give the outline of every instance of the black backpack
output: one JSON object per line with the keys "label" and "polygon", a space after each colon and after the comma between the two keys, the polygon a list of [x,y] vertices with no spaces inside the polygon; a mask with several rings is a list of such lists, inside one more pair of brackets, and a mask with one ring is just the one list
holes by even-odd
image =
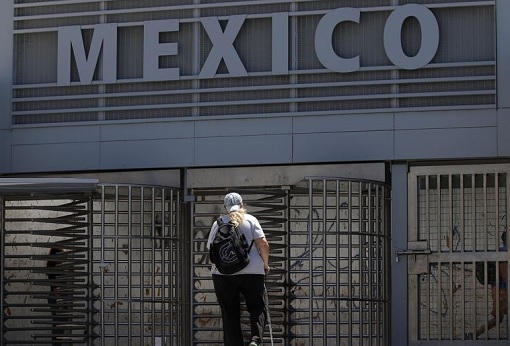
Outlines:
{"label": "black backpack", "polygon": [[232,222],[224,223],[219,217],[217,221],[218,228],[215,236],[210,246],[209,253],[211,262],[214,263],[219,272],[223,274],[232,274],[237,272],[246,267],[250,261],[249,253],[253,244],[253,240],[249,246],[248,245],[245,236],[236,228]]}
{"label": "black backpack", "polygon": [[[475,272],[477,280],[483,285],[485,284],[485,275],[484,262],[476,262],[476,270]],[[496,281],[496,267],[495,262],[487,262],[487,266],[488,282],[490,284],[494,284]]]}

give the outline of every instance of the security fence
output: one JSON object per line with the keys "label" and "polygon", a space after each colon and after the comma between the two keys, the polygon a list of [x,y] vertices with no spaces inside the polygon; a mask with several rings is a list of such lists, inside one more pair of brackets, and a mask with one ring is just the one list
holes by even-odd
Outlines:
{"label": "security fence", "polygon": [[[218,345],[222,343],[221,318],[214,294],[205,244],[211,224],[223,210],[223,197],[229,188],[192,190],[193,201],[184,203],[181,190],[161,187],[114,184],[85,185],[81,188],[59,190],[57,183],[53,189],[0,190],[2,245],[2,345],[60,344],[65,345]],[[266,279],[274,345],[388,345],[390,341],[389,329],[389,188],[379,182],[311,177],[293,186],[244,188],[236,189],[244,198],[250,212],[259,219],[271,246],[271,272]],[[249,320],[244,316],[245,330]]]}

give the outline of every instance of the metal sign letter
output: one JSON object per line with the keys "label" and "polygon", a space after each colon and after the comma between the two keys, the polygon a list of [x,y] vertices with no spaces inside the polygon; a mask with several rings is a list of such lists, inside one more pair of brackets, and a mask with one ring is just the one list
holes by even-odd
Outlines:
{"label": "metal sign letter", "polygon": [[215,76],[222,59],[223,59],[232,77],[238,77],[247,76],[247,72],[233,44],[245,20],[246,15],[235,15],[229,17],[225,31],[223,31],[217,17],[211,17],[202,19],[202,24],[208,35],[213,45],[199,75],[201,78],[213,77]]}

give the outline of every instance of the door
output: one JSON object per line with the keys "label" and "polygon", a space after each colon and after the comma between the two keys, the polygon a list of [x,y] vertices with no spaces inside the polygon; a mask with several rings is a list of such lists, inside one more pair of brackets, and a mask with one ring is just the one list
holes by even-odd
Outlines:
{"label": "door", "polygon": [[422,345],[442,343],[447,344],[476,339],[478,343],[507,345],[509,338],[508,301],[506,294],[509,259],[506,244],[507,218],[510,203],[508,190],[510,165],[478,165],[477,166],[413,167],[409,174],[409,210],[408,249],[397,252],[397,256],[408,256],[408,288],[409,340],[411,345]]}

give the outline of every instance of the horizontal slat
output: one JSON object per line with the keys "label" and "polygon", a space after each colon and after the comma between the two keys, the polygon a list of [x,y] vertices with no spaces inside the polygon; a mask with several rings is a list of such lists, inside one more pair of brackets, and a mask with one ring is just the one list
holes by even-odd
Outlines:
{"label": "horizontal slat", "polygon": [[139,110],[170,109],[192,107],[223,107],[239,105],[255,105],[266,104],[297,103],[359,100],[376,99],[398,99],[418,97],[441,97],[462,96],[485,95],[494,95],[496,90],[482,90],[480,91],[462,91],[442,92],[420,93],[398,94],[363,95],[347,96],[318,97],[296,98],[264,99],[231,101],[211,102],[182,103],[172,104],[161,104],[133,106],[102,107],[86,108],[74,108],[45,110],[23,111],[12,111],[13,116],[33,115],[56,114],[91,112]]}
{"label": "horizontal slat", "polygon": [[425,84],[426,83],[467,82],[474,81],[495,81],[495,76],[469,76],[467,77],[448,77],[420,79],[415,78],[411,79],[362,81],[342,82],[318,83],[287,84],[279,85],[268,85],[237,87],[215,88],[183,89],[184,90],[165,90],[157,91],[110,93],[59,96],[61,95],[41,97],[14,97],[12,102],[19,103],[41,101],[53,101],[93,99],[99,98],[103,99],[112,98],[128,98],[146,96],[164,96],[190,94],[215,93],[228,93],[244,91],[279,90],[307,89],[362,86],[379,85]]}
{"label": "horizontal slat", "polygon": [[[62,18],[69,18],[99,16],[107,16],[140,13],[157,13],[163,11],[178,11],[223,8],[229,7],[233,8],[244,7],[282,4],[305,3],[311,0],[282,0],[278,1],[266,0],[256,0],[254,1],[245,1],[216,3],[185,5],[130,8],[118,10],[109,10],[73,12],[68,12],[52,14],[21,16],[14,16],[14,22],[24,22],[34,20],[50,20]],[[423,4],[423,6],[430,8],[440,8],[489,6],[494,5],[494,0],[488,0],[484,1],[479,1],[439,4]],[[387,5],[389,6],[363,7],[359,8],[361,12],[368,12],[391,11],[398,7],[398,5]],[[329,11],[329,10],[316,10],[289,12],[290,16],[299,16],[322,15]],[[55,6],[55,2],[43,2],[45,3],[19,4],[13,6],[16,8],[36,8],[50,6]],[[62,1],[62,3],[67,5],[93,3],[99,3],[102,1]],[[247,19],[270,17],[273,14],[248,14]],[[202,17],[196,17],[192,18],[186,18],[186,21],[191,22],[200,21]],[[219,17],[225,19],[227,17]],[[49,30],[46,27],[45,31]],[[16,30],[15,33],[20,33]]]}

